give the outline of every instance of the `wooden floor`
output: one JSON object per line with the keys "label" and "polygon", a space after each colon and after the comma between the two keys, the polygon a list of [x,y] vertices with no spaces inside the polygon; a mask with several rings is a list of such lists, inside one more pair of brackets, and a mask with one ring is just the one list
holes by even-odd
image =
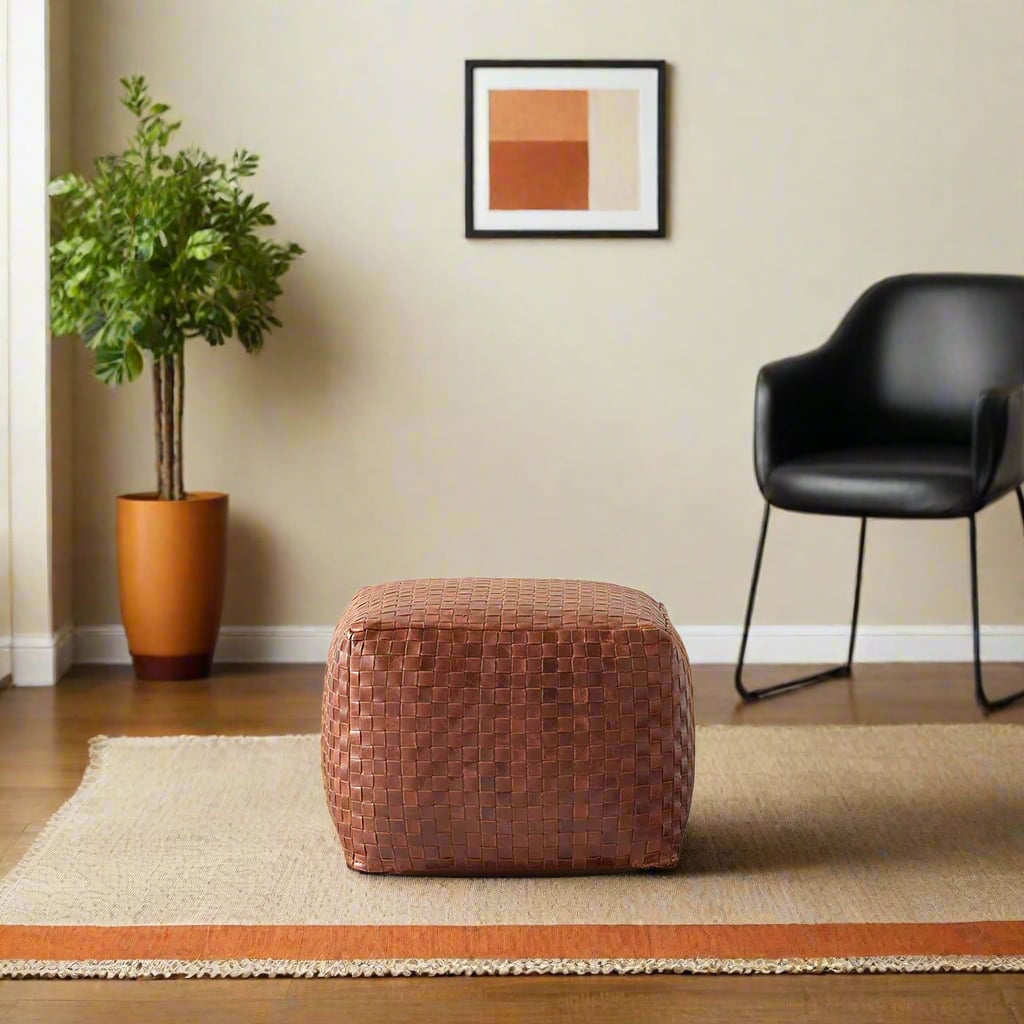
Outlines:
{"label": "wooden floor", "polygon": [[[142,1022],[339,1022],[507,1022],[585,1020],[589,1023],[718,1020],[739,1023],[772,1021],[1024,1022],[1024,975],[859,976],[855,977],[707,977],[487,978],[186,981],[0,981],[0,1024],[137,1021]],[[271,734],[317,731],[321,674],[315,667],[271,667],[224,669],[206,683],[138,684],[123,669],[78,669],[56,689],[5,689],[0,692],[0,874],[14,864],[52,813],[76,788],[86,762],[87,740],[96,734]],[[968,666],[896,665],[859,668],[855,682],[837,681],[759,705],[737,704],[727,667],[696,667],[696,715],[700,723],[870,723],[978,721]],[[1023,684],[1020,665],[992,667],[987,678],[994,695]],[[996,715],[999,722],[1024,722],[1024,705]],[[781,669],[752,669],[751,684],[779,676]]]}

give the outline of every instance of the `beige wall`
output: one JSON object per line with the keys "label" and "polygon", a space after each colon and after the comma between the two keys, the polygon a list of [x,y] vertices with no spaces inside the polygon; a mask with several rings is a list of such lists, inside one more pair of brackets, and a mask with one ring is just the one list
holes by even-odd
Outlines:
{"label": "beige wall", "polygon": [[[598,577],[637,585],[663,598],[679,623],[729,624],[741,618],[761,509],[750,463],[753,377],[762,362],[820,344],[859,290],[879,276],[914,268],[1024,272],[1023,5],[1017,0],[599,0],[297,2],[202,0],[94,0],[76,6],[74,61],[76,159],[119,145],[128,123],[116,107],[117,77],[140,70],[185,120],[187,138],[225,153],[243,144],[264,156],[258,188],[308,255],[288,280],[280,311],[286,325],[258,358],[196,345],[189,354],[187,486],[230,491],[233,522],[228,624],[332,623],[357,585],[386,578],[435,574],[507,574]],[[463,62],[467,57],[663,57],[672,64],[670,239],[666,241],[465,241],[462,232]],[[118,621],[112,527],[114,494],[150,485],[149,391],[144,383],[114,394],[90,379],[82,358],[75,382],[75,616],[84,625]],[[864,619],[877,623],[967,622],[967,529],[959,523],[871,525],[866,570]],[[849,611],[856,524],[780,515],[768,550],[761,622],[842,623]],[[1024,619],[1021,539],[1008,501],[981,518],[985,620],[1007,624]]]}
{"label": "beige wall", "polygon": [[[10,680],[11,664],[11,635],[13,631],[12,612],[10,482],[10,344],[9,260],[10,246],[7,202],[0,204],[0,411],[0,527],[0,639],[0,688]],[[0,77],[0,138],[4,147],[8,147],[10,138],[8,69],[6,59],[8,48],[7,11],[0,20],[0,53],[4,54],[3,73]],[[6,156],[0,163],[0,195],[9,195],[9,161]]]}
{"label": "beige wall", "polygon": [[[7,202],[0,203],[0,411],[0,519],[0,638],[0,688],[8,681],[11,669],[12,599],[11,577],[10,450],[10,335],[9,266],[10,245]],[[0,138],[4,147],[9,146],[9,88],[6,58],[8,47],[8,27],[5,9],[0,22],[0,53],[4,53],[4,66],[0,81]],[[9,195],[9,161],[6,157],[0,163],[0,195]]]}

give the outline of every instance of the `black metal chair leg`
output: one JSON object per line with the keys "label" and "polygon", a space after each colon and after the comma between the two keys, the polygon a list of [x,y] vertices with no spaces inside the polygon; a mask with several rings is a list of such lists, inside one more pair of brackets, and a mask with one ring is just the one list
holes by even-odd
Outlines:
{"label": "black metal chair leg", "polygon": [[[972,514],[969,518],[972,615],[974,663],[975,695],[977,704],[986,711],[998,711],[1024,698],[1024,689],[994,700],[988,697],[984,688],[981,655],[979,594],[977,556],[977,531],[975,518]],[[1024,494],[1019,486],[1015,491],[1024,528]]]}
{"label": "black metal chair leg", "polygon": [[846,663],[802,677],[753,690],[745,688],[742,676],[747,645],[761,568],[770,515],[770,506],[766,501],[761,527],[735,677],[735,688],[744,701],[751,702],[775,696],[788,691],[813,685],[833,679],[848,678],[852,675],[852,667],[859,614],[867,519],[861,519],[855,590],[848,656]]}

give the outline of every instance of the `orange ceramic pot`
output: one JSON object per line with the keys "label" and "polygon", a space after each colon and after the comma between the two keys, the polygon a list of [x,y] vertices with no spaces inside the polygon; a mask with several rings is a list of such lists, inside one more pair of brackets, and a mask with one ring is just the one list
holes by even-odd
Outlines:
{"label": "orange ceramic pot", "polygon": [[124,495],[117,498],[117,544],[119,591],[122,618],[137,677],[142,680],[175,680],[201,678],[209,675],[220,624],[226,569],[227,494],[196,491],[180,501],[160,501],[153,493]]}

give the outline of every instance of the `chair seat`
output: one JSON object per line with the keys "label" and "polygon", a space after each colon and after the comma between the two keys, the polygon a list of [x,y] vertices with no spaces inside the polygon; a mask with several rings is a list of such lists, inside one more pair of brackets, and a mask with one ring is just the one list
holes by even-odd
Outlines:
{"label": "chair seat", "polygon": [[894,518],[942,518],[966,515],[976,511],[970,447],[950,445],[921,445],[917,446],[881,446],[845,448],[796,458],[780,464],[770,473],[764,489],[766,499],[775,506],[789,510],[821,514]]}

